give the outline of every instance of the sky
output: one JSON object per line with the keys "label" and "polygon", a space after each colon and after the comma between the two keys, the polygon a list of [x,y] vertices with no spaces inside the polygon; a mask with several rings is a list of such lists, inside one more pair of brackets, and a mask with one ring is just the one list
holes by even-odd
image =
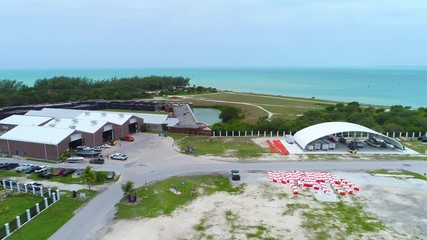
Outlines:
{"label": "sky", "polygon": [[427,66],[427,0],[421,0],[269,0],[128,0],[117,1],[105,0],[1,0],[0,5],[0,69],[53,68],[126,68],[263,67],[384,66]]}

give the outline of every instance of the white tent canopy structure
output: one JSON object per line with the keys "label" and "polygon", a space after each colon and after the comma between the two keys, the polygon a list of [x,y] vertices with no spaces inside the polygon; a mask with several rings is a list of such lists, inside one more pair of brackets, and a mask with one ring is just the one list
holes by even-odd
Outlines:
{"label": "white tent canopy structure", "polygon": [[391,144],[398,149],[403,150],[404,148],[401,143],[392,138],[386,136],[373,130],[363,126],[357,124],[346,122],[327,122],[314,125],[303,129],[299,131],[294,135],[294,139],[298,144],[301,148],[306,149],[307,145],[317,140],[333,135],[339,135],[345,133],[366,133],[373,137],[379,138],[385,141],[386,143]]}

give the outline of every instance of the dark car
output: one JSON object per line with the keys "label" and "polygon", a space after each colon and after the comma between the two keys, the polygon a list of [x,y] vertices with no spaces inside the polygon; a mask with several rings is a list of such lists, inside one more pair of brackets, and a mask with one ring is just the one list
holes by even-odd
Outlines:
{"label": "dark car", "polygon": [[61,175],[65,177],[72,174],[77,170],[74,169],[68,169],[64,171]]}
{"label": "dark car", "polygon": [[9,170],[14,169],[20,165],[17,163],[7,163],[5,164],[4,164],[1,168],[5,170]]}
{"label": "dark car", "polygon": [[35,171],[36,170],[40,169],[40,167],[38,166],[31,166],[31,167],[27,169],[24,171],[22,171],[26,174],[29,174]]}
{"label": "dark car", "polygon": [[54,171],[53,176],[58,176],[60,175],[65,171],[67,170],[65,168],[62,168],[58,169],[55,173]]}
{"label": "dark car", "polygon": [[427,142],[427,137],[425,137],[420,140],[423,142]]}
{"label": "dark car", "polygon": [[417,139],[421,141],[423,138],[427,138],[427,136],[425,135],[420,135],[422,136],[418,136]]}
{"label": "dark car", "polygon": [[94,158],[90,160],[90,163],[93,164],[104,164],[105,160],[104,159],[99,157],[100,158]]}
{"label": "dark car", "polygon": [[239,170],[231,170],[231,176],[233,181],[239,181],[240,179]]}
{"label": "dark car", "polygon": [[7,186],[11,186],[8,184],[12,184],[13,185],[18,183],[14,180],[12,179],[6,179],[3,181],[5,181]]}
{"label": "dark car", "polygon": [[52,178],[53,174],[48,171],[43,171],[45,172],[40,172],[38,175],[38,177],[49,179]]}

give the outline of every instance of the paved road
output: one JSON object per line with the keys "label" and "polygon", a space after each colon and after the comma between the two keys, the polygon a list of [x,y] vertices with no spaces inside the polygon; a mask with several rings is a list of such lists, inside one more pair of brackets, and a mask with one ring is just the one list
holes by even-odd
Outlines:
{"label": "paved road", "polygon": [[405,169],[420,173],[427,171],[427,161],[313,161],[279,162],[275,161],[251,163],[231,162],[219,159],[198,158],[177,153],[172,147],[173,143],[170,138],[162,138],[154,135],[144,134],[137,134],[134,143],[124,143],[116,149],[109,149],[110,153],[119,150],[129,154],[129,161],[114,161],[110,160],[103,166],[97,166],[101,170],[113,170],[121,173],[120,180],[101,193],[76,213],[77,214],[49,239],[55,240],[80,239],[97,239],[97,232],[110,221],[114,219],[115,209],[115,204],[122,198],[121,184],[129,180],[134,181],[136,187],[142,186],[147,182],[155,181],[177,175],[214,172],[228,173],[232,169],[239,169],[243,179],[252,171],[265,171],[272,170],[287,171],[296,169],[302,171],[312,170],[325,171],[360,171],[376,169]]}

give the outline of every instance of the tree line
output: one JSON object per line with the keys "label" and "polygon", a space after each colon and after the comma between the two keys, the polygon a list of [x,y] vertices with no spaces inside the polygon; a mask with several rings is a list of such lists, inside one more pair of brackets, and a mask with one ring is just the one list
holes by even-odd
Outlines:
{"label": "tree line", "polygon": [[287,119],[279,118],[267,119],[267,117],[263,117],[254,125],[243,122],[243,118],[240,109],[231,110],[227,110],[225,117],[220,115],[220,117],[223,121],[212,126],[212,130],[217,131],[271,131],[288,132],[292,131],[294,133],[306,127],[319,123],[335,121],[352,122],[372,129],[379,132],[427,132],[427,108],[410,109],[412,108],[398,105],[392,106],[388,109],[383,108],[365,107],[361,106],[357,101],[345,104],[340,103],[318,110],[310,110],[306,112],[301,116],[294,119]]}
{"label": "tree line", "polygon": [[0,80],[0,107],[48,103],[54,103],[94,99],[119,100],[125,100],[145,98],[150,98],[156,95],[183,94],[192,94],[218,92],[215,88],[196,86],[190,86],[190,79],[182,77],[158,76],[138,77],[138,76],[127,78],[114,78],[102,80],[95,80],[83,77],[71,77],[61,76],[57,77],[40,79],[36,80],[33,86],[27,86],[20,81],[12,80]]}

